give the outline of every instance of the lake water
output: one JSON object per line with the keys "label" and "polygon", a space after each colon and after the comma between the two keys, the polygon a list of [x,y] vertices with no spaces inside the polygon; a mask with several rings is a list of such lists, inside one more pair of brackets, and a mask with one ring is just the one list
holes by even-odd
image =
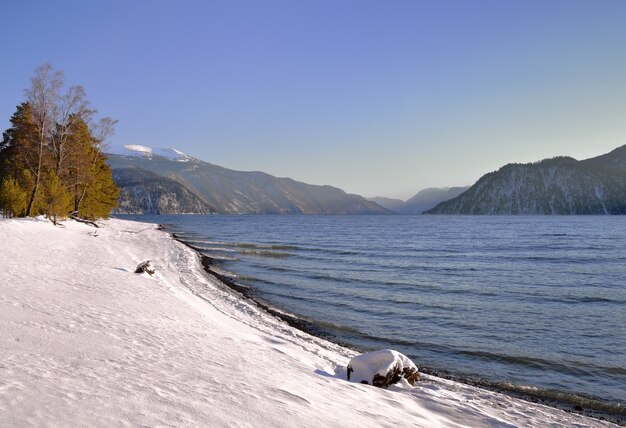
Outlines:
{"label": "lake water", "polygon": [[160,223],[206,254],[220,260],[220,267],[237,275],[236,281],[250,287],[257,298],[312,322],[328,337],[361,350],[392,348],[409,355],[421,369],[489,387],[624,416],[626,403],[626,217],[580,216],[222,216],[142,216],[132,218]]}

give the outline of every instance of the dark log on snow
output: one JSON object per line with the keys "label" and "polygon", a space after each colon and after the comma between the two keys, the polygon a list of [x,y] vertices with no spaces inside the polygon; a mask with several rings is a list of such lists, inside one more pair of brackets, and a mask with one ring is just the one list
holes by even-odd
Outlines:
{"label": "dark log on snow", "polygon": [[94,227],[99,228],[99,226],[94,222],[90,220],[80,218],[75,215],[71,214],[70,217],[73,220],[90,225]]}
{"label": "dark log on snow", "polygon": [[147,261],[140,263],[137,267],[135,271],[135,273],[147,273],[152,276],[155,272],[155,271],[152,267],[151,269],[150,260],[147,260]]}

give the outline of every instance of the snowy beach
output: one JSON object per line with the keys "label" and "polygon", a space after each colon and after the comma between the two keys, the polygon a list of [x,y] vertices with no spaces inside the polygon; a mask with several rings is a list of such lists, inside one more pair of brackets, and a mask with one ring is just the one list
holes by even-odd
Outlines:
{"label": "snowy beach", "polygon": [[[290,327],[232,291],[204,272],[198,254],[153,225],[117,220],[102,221],[100,229],[68,220],[59,228],[40,218],[27,220],[0,220],[0,342],[0,426],[433,426],[614,426],[609,423],[424,374],[414,388],[406,382],[384,389],[346,381],[346,365],[355,352]],[[153,276],[133,273],[137,264],[150,259],[156,271]]]}

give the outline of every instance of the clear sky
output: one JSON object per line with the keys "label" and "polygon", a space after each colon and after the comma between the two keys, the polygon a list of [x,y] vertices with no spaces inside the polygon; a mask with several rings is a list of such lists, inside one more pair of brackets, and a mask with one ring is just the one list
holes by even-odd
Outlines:
{"label": "clear sky", "polygon": [[473,184],[480,176],[509,162],[528,162],[563,154],[580,159],[607,152],[626,143],[626,1],[620,0],[503,0],[369,1],[365,0],[213,1],[24,1],[3,1],[0,7],[0,128],[5,129],[36,67],[46,61],[65,72],[67,84],[83,84],[91,101],[100,113],[120,120],[113,143],[175,148],[206,161],[237,170],[258,170],[315,184],[331,184],[365,196],[409,197],[421,188]]}

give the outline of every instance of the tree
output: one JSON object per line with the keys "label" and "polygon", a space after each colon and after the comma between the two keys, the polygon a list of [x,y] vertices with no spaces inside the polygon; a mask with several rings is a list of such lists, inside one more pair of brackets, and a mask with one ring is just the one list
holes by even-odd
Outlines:
{"label": "tree", "polygon": [[100,133],[100,138],[95,138],[86,123],[80,119],[75,120],[68,135],[67,146],[70,153],[67,163],[67,182],[72,194],[74,211],[87,218],[106,217],[117,204],[119,190],[113,181],[111,169],[105,164],[106,158],[100,149],[104,137],[111,134],[114,121],[106,118],[101,121],[102,125],[95,129]]}
{"label": "tree", "polygon": [[31,86],[25,91],[32,113],[32,120],[37,133],[37,138],[35,146],[33,165],[32,166],[35,182],[28,203],[26,211],[26,216],[31,216],[34,203],[38,193],[41,181],[44,158],[47,154],[45,151],[48,146],[58,112],[59,91],[63,85],[63,74],[59,71],[53,71],[51,65],[47,63],[35,69],[35,75],[31,80]]}
{"label": "tree", "polygon": [[3,133],[3,139],[0,145],[0,178],[4,178],[10,176],[17,178],[26,168],[31,174],[35,174],[39,160],[37,146],[38,133],[33,120],[32,109],[29,103],[23,103],[17,106],[16,111],[12,116],[10,120],[12,126]]}
{"label": "tree", "polygon": [[90,219],[102,217],[107,217],[113,208],[118,207],[119,189],[115,184],[112,177],[112,170],[105,162],[106,158],[100,151],[94,154],[89,176],[92,178],[85,188],[77,210],[83,216]]}
{"label": "tree", "polygon": [[90,173],[92,136],[87,124],[83,120],[77,119],[72,121],[72,126],[68,129],[67,148],[68,155],[66,169],[63,170],[64,174],[64,179],[72,195],[74,211],[78,212],[85,188],[89,185],[91,180]]}
{"label": "tree", "polygon": [[0,209],[2,210],[5,217],[22,216],[26,208],[26,204],[27,194],[18,182],[18,181],[11,177],[5,177],[0,184]]}
{"label": "tree", "polygon": [[[25,215],[30,196],[35,185],[34,177],[39,161],[37,157],[37,131],[33,123],[32,110],[28,103],[21,103],[16,109],[10,120],[12,126],[3,133],[3,138],[0,144],[0,180],[12,188],[19,187],[20,193],[24,195],[24,207],[11,210],[11,216]],[[34,199],[31,206],[36,206],[39,201]]]}
{"label": "tree", "polygon": [[60,104],[58,110],[59,113],[56,127],[51,139],[51,149],[54,160],[54,173],[60,176],[66,166],[66,161],[71,154],[71,150],[68,150],[67,144],[73,127],[76,121],[82,121],[88,123],[95,111],[88,107],[89,102],[85,98],[85,92],[82,86],[74,86],[69,88],[68,93],[61,98]]}
{"label": "tree", "polygon": [[106,156],[102,153],[108,139],[113,135],[115,126],[118,121],[108,117],[104,117],[98,123],[93,126],[92,135],[91,160],[90,175],[92,178],[91,186],[87,187],[83,196],[83,206],[78,208],[87,218],[108,217],[112,209],[118,206],[120,188],[118,188],[113,180],[112,170],[106,163]]}
{"label": "tree", "polygon": [[48,176],[45,182],[44,192],[45,196],[45,208],[46,216],[53,221],[55,226],[57,223],[57,218],[67,218],[71,205],[71,199],[69,194],[59,178],[52,170],[48,175]]}

